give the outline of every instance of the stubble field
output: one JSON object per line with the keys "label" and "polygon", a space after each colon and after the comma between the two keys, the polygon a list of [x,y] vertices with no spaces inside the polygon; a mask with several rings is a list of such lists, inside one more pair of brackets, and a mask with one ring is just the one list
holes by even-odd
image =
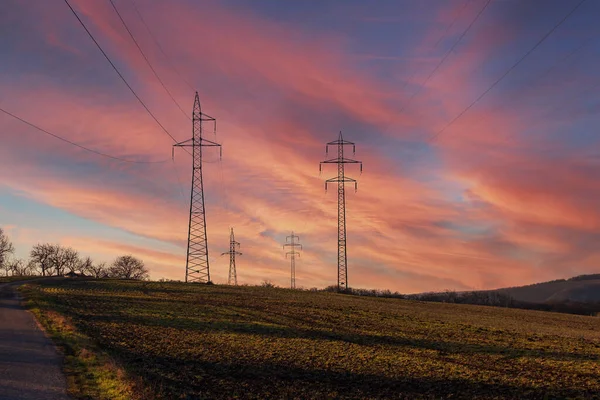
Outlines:
{"label": "stubble field", "polygon": [[33,306],[46,313],[55,311],[69,319],[74,327],[123,366],[129,377],[135,376],[159,398],[170,399],[286,398],[291,399],[358,398],[363,399],[396,398],[534,399],[553,398],[600,398],[600,318],[510,309],[352,296],[340,294],[254,287],[90,280],[37,283],[29,285],[26,294]]}

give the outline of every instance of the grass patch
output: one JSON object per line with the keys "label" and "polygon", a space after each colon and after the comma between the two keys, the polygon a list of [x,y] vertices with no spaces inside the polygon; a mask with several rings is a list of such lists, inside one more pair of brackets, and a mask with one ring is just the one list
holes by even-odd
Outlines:
{"label": "grass patch", "polygon": [[[131,375],[144,377],[144,386],[152,389],[156,398],[165,399],[320,399],[324,398],[357,399],[405,398],[410,399],[600,399],[600,318],[512,309],[352,296],[333,293],[314,293],[271,288],[94,280],[35,283],[29,295],[45,310],[59,312],[73,329],[67,336],[83,337],[84,348],[91,348],[90,340],[119,362]],[[74,353],[79,364],[83,358],[80,351]]]}
{"label": "grass patch", "polygon": [[26,284],[19,289],[26,299],[26,305],[56,344],[64,355],[64,370],[67,380],[69,393],[77,399],[127,400],[149,398],[143,394],[136,380],[129,377],[114,359],[99,349],[88,336],[78,331],[71,318],[62,313],[64,309],[43,294],[38,285]]}

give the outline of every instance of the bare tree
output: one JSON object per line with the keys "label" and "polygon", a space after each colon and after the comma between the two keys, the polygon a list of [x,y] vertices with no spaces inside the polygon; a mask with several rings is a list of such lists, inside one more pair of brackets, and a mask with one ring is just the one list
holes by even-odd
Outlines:
{"label": "bare tree", "polygon": [[[5,265],[8,261],[8,257],[14,253],[14,246],[10,241],[8,237],[4,232],[2,228],[0,228],[0,268],[5,268]],[[8,276],[8,271],[7,274]]]}
{"label": "bare tree", "polygon": [[104,278],[108,277],[109,273],[105,263],[96,263],[98,264],[93,264],[87,269],[87,273],[91,274],[93,278]]}
{"label": "bare tree", "polygon": [[136,258],[130,255],[127,255],[119,257],[114,261],[109,270],[109,276],[114,278],[125,279],[132,279],[141,280],[149,278],[149,272],[142,260]]}
{"label": "bare tree", "polygon": [[50,260],[52,268],[56,275],[61,276],[59,275],[64,275],[65,269],[69,261],[68,259],[71,255],[67,253],[66,249],[62,248],[59,244],[50,244],[48,249],[50,254]]}
{"label": "bare tree", "polygon": [[55,251],[56,246],[49,244],[35,244],[30,253],[30,263],[33,268],[37,269],[41,272],[42,276],[50,276],[53,274]]}
{"label": "bare tree", "polygon": [[65,269],[71,272],[75,273],[80,265],[80,260],[79,253],[71,247],[65,248],[59,246],[58,253],[62,254],[61,255],[61,259],[63,263],[62,267],[62,271],[64,274]]}
{"label": "bare tree", "polygon": [[91,274],[91,269],[93,266],[93,262],[91,258],[92,257],[87,256],[86,258],[80,258],[78,262],[77,269],[81,274]]}
{"label": "bare tree", "polygon": [[14,276],[27,276],[31,275],[31,272],[28,264],[22,259],[18,259],[14,258],[16,259],[11,259],[8,263],[11,273]]}
{"label": "bare tree", "polygon": [[35,261],[30,259],[27,264],[26,267],[27,270],[29,275],[41,275],[42,273],[40,265],[35,262]]}
{"label": "bare tree", "polygon": [[65,271],[74,271],[78,268],[80,261],[78,252],[70,247],[64,247],[58,244],[36,244],[33,248],[30,254],[31,259],[38,269],[40,268],[43,276],[59,275],[64,275]]}
{"label": "bare tree", "polygon": [[5,276],[9,276],[12,271],[12,260],[8,259],[4,260],[2,265],[0,265],[0,269],[3,271],[3,275]]}

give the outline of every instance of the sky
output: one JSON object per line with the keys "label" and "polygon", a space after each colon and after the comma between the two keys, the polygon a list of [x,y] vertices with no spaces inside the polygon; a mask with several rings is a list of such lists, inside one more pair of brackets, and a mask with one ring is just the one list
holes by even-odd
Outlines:
{"label": "sky", "polygon": [[[347,175],[358,180],[358,191],[347,189],[348,282],[351,287],[386,289],[408,293],[428,291],[490,289],[600,272],[600,138],[597,129],[600,119],[600,49],[599,2],[591,0],[472,0],[281,1],[113,0],[120,13],[174,101],[152,72],[108,0],[70,0],[71,4],[110,59],[160,123],[180,142],[191,137],[194,92],[198,90],[203,111],[217,119],[217,133],[208,128],[207,138],[223,144],[223,159],[212,149],[205,150],[204,177],[211,280],[225,284],[228,272],[229,229],[233,227],[242,255],[237,260],[238,282],[255,285],[267,280],[281,286],[289,286],[289,262],[281,245],[293,230],[304,247],[296,266],[297,286],[308,288],[337,284],[337,198],[335,190],[324,191],[324,180],[337,175],[333,165],[319,173],[319,162],[326,159],[325,143],[336,139],[339,132],[357,145],[355,158],[365,163],[362,175],[356,166],[347,167]],[[0,107],[52,133],[93,150],[140,163],[120,162],[70,145],[0,112],[0,225],[14,242],[17,256],[26,258],[33,244],[49,242],[71,246],[99,261],[110,261],[125,253],[141,258],[151,270],[151,278],[184,279],[192,158],[179,149],[171,159],[173,142],[127,88],[65,4],[59,0],[4,0],[0,17]]]}

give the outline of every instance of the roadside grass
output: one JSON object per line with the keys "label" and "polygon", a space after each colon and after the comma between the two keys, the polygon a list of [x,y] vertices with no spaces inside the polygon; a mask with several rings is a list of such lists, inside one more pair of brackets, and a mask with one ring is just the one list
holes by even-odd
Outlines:
{"label": "roadside grass", "polygon": [[[100,387],[99,380],[116,395],[90,398],[136,398],[145,389],[146,396],[161,399],[264,399],[271,398],[302,399],[346,398],[375,399],[385,398],[426,399],[600,399],[600,318],[512,309],[353,296],[333,293],[317,293],[268,288],[172,283],[90,280],[32,283],[24,290],[38,316],[66,347],[74,385],[91,393]],[[106,366],[112,358],[125,368],[114,370]],[[103,370],[109,378],[97,379]]]}
{"label": "roadside grass", "polygon": [[17,281],[23,281],[41,278],[41,276],[2,276],[4,277],[0,277],[0,284],[3,283],[9,283]]}
{"label": "roadside grass", "polygon": [[144,390],[140,388],[139,380],[127,376],[123,369],[107,354],[99,348],[89,337],[77,330],[70,317],[55,311],[57,305],[52,303],[52,299],[42,296],[38,286],[27,284],[18,289],[26,299],[26,306],[35,316],[38,321],[64,354],[64,370],[67,380],[69,394],[78,399],[127,400],[148,398]]}

